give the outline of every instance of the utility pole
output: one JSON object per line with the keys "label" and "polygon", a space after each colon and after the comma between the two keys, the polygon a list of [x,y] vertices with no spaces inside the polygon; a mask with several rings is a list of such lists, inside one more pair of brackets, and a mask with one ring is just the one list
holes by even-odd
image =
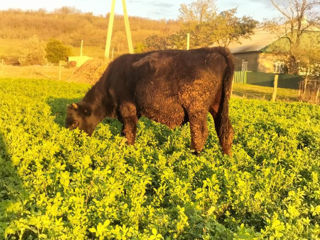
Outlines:
{"label": "utility pole", "polygon": [[109,16],[109,20],[107,36],[105,50],[105,58],[108,59],[109,59],[110,50],[111,42],[112,32],[113,28],[114,16],[115,4],[115,0],[112,0],[111,10]]}
{"label": "utility pole", "polygon": [[[114,19],[115,1],[117,0],[112,0],[111,11],[110,11],[108,28],[106,44],[105,49],[105,57],[106,59],[110,59],[110,51],[112,34]],[[124,20],[126,33],[128,45],[129,53],[134,53],[134,51],[132,41],[131,32],[129,22],[126,5],[126,1],[124,0],[122,0],[123,12],[124,16]]]}
{"label": "utility pole", "polygon": [[126,4],[126,0],[122,0],[123,11],[124,17],[125,26],[127,39],[129,51],[130,54],[134,53],[132,41],[131,32],[129,22],[127,10]]}

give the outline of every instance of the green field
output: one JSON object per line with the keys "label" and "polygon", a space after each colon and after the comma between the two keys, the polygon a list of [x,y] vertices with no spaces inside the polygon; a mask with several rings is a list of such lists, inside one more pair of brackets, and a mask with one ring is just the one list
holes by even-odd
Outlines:
{"label": "green field", "polygon": [[117,120],[107,119],[98,126],[91,138],[78,131],[70,131],[64,128],[65,109],[67,105],[82,98],[89,86],[48,80],[0,79],[0,239],[201,239],[320,239],[320,106],[294,102],[270,102],[266,100],[231,98],[230,116],[235,132],[232,158],[222,155],[214,129],[212,117],[208,116],[210,133],[204,151],[197,157],[189,150],[190,136],[188,125],[173,130],[144,118],[139,121],[136,145],[128,146],[120,135],[121,124]]}
{"label": "green field", "polygon": [[[239,97],[252,99],[256,99],[271,100],[273,91],[273,87],[271,87],[261,86],[248,84],[234,83],[233,86],[233,91],[232,93],[234,97]],[[277,91],[277,100],[289,102],[295,101],[299,101],[299,97],[298,90],[292,89],[278,88]]]}

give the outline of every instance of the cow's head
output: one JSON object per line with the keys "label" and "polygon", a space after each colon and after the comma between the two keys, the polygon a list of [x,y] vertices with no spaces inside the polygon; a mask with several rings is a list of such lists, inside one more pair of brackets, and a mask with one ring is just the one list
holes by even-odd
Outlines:
{"label": "cow's head", "polygon": [[84,131],[90,136],[91,136],[95,128],[96,124],[94,121],[92,114],[92,110],[90,106],[85,103],[81,102],[79,103],[74,103],[68,106],[67,109],[67,114],[66,121],[65,123],[67,128],[71,129],[75,129],[77,128]]}

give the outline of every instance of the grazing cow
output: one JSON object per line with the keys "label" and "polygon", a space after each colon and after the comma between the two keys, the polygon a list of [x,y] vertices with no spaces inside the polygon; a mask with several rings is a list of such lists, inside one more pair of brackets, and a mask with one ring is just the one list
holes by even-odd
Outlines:
{"label": "grazing cow", "polygon": [[170,50],[156,51],[140,54],[129,54],[123,55],[111,62],[99,81],[88,91],[81,102],[71,104],[67,109],[66,127],[71,129],[78,128],[91,135],[97,124],[107,117],[113,117],[119,119],[123,125],[122,132],[127,139],[128,144],[134,144],[138,119],[143,116],[166,125],[172,129],[190,121],[191,137],[191,148],[198,153],[202,150],[208,136],[207,119],[208,111],[213,115],[215,127],[222,149],[225,154],[231,155],[231,146],[233,138],[233,130],[228,116],[230,95],[234,68],[233,57],[228,49],[220,47],[187,50]]}

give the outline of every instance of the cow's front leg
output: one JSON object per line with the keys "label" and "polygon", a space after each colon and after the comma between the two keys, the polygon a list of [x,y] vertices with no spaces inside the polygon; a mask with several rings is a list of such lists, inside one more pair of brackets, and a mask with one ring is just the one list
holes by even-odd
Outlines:
{"label": "cow's front leg", "polygon": [[198,112],[189,112],[188,115],[190,124],[191,138],[191,149],[196,151],[196,153],[200,153],[203,148],[206,142],[208,136],[207,117],[207,112],[205,111],[200,111],[202,112],[196,111]]}
{"label": "cow's front leg", "polygon": [[135,105],[132,103],[127,102],[122,104],[121,103],[119,111],[120,113],[120,120],[123,124],[122,132],[127,139],[127,143],[131,145],[132,144],[134,144],[136,135],[137,123],[138,121],[136,109]]}

